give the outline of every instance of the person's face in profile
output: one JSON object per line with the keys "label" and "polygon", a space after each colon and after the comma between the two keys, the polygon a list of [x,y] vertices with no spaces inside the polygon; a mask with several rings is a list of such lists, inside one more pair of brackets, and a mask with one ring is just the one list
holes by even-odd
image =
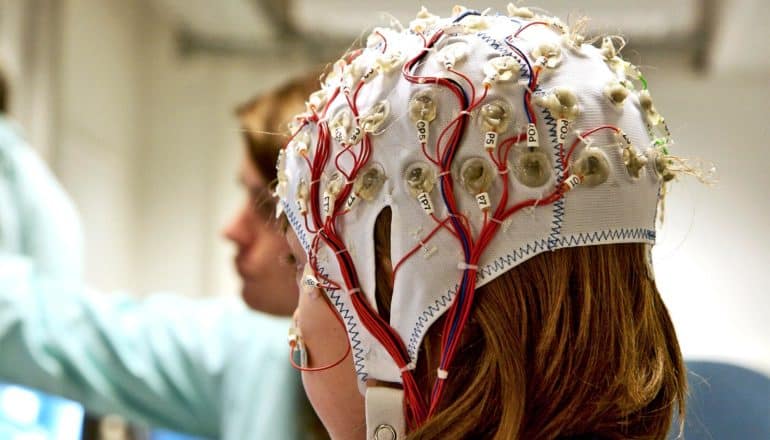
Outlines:
{"label": "person's face in profile", "polygon": [[296,263],[275,218],[275,201],[272,196],[268,183],[252,162],[247,154],[243,154],[238,177],[239,182],[245,193],[244,199],[224,229],[222,234],[236,246],[235,267],[242,281],[242,297],[250,308],[267,313],[286,316],[291,315],[297,305],[297,287],[295,280]]}
{"label": "person's face in profile", "polygon": [[[331,304],[327,296],[317,288],[300,288],[299,302],[295,317],[295,326],[300,330],[306,352],[306,368],[321,368],[321,371],[302,371],[302,380],[307,396],[317,414],[332,438],[336,440],[362,440],[366,438],[366,428],[363,397],[359,391],[351,351],[348,350],[348,338],[345,327],[338,318],[337,312]],[[301,284],[306,261],[306,255],[294,232],[290,227],[286,233],[286,239],[298,261],[296,279]]]}

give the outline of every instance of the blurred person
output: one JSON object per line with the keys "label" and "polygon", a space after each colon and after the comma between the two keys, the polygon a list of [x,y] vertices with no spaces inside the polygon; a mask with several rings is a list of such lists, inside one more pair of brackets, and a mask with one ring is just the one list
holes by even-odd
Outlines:
{"label": "blurred person", "polygon": [[296,262],[281,233],[276,233],[275,207],[276,202],[272,195],[272,186],[277,178],[275,165],[279,149],[286,140],[287,124],[293,115],[304,108],[305,98],[317,82],[320,72],[316,72],[312,75],[294,80],[268,93],[253,98],[237,107],[236,114],[240,123],[245,146],[244,155],[240,162],[238,179],[247,196],[223,231],[223,235],[236,246],[235,267],[242,281],[242,296],[247,305],[256,310],[288,317],[296,307],[296,285],[294,277]]}
{"label": "blurred person", "polygon": [[[22,254],[35,261],[35,271],[57,279],[74,280],[80,279],[82,272],[83,251],[82,234],[79,217],[76,208],[37,153],[25,143],[21,126],[9,117],[10,92],[6,78],[0,70],[0,171],[2,175],[0,182],[0,252],[8,254]],[[56,222],[49,216],[55,212]]]}
{"label": "blurred person", "polygon": [[[317,72],[253,99],[236,110],[246,143],[239,176],[247,197],[223,233],[237,247],[236,266],[243,281],[242,298],[253,309],[277,315],[273,317],[253,312],[231,298],[197,300],[177,295],[151,295],[143,300],[125,296],[99,294],[85,290],[79,278],[82,247],[78,216],[69,198],[5,112],[0,117],[0,320],[0,378],[77,400],[92,412],[121,414],[146,423],[204,437],[241,440],[249,438],[292,439],[325,437],[299,388],[297,373],[286,365],[285,331],[288,326],[284,317],[296,307],[297,291],[294,282],[294,258],[275,222],[268,184],[275,178],[274,164],[288,117],[304,107],[303,98],[317,81]],[[2,81],[2,96],[8,96],[7,85]]]}
{"label": "blurred person", "polygon": [[299,271],[301,293],[290,340],[295,368],[301,370],[305,391],[333,439],[664,439],[675,414],[684,415],[686,387],[685,369],[673,324],[656,286],[649,253],[666,184],[679,174],[692,171],[668,150],[670,135],[639,70],[619,57],[615,38],[600,39],[600,47],[585,43],[580,22],[567,26],[561,20],[510,4],[507,16],[456,7],[447,19],[423,9],[409,26],[375,28],[365,47],[342,58],[314,96],[321,101],[315,110],[300,115],[289,143],[279,159],[277,191],[290,229],[286,238],[305,267]]}

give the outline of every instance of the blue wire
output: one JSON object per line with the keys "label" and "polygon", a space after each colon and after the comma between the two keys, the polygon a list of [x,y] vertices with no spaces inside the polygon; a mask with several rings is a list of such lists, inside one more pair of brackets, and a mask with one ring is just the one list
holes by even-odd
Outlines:
{"label": "blue wire", "polygon": [[[448,342],[448,346],[452,345],[452,341],[454,340],[458,324],[459,326],[459,314],[453,321],[449,331]],[[465,286],[467,282],[468,273],[466,270],[458,290],[458,296],[457,301],[460,301],[464,299]],[[443,352],[441,361],[440,366],[445,366],[447,352]]]}
{"label": "blue wire", "polygon": [[[461,226],[454,216],[451,219],[457,231],[459,231],[460,239],[463,246],[464,253],[467,259],[470,253],[467,237],[463,234]],[[469,100],[465,91],[458,82],[451,78],[444,78],[455,86],[461,93],[463,102],[462,103],[463,108],[467,108],[469,105]],[[427,55],[427,52],[423,52],[411,67],[411,72],[414,72],[424,56]],[[443,185],[440,185],[441,194],[446,206],[446,195],[444,192]],[[456,19],[459,20],[471,13],[476,11],[467,11]],[[446,166],[446,160],[442,163]]]}
{"label": "blue wire", "polygon": [[[531,91],[533,83],[534,76],[534,72],[530,63],[528,59],[524,53],[517,47],[511,43],[506,39],[506,44],[518,54],[523,60],[527,66],[529,73],[529,87]],[[529,123],[532,123],[532,118],[527,109],[526,100],[526,92],[523,98],[523,103],[527,117]]]}
{"label": "blue wire", "polygon": [[[466,261],[470,256],[470,246],[461,226],[458,220],[455,216],[451,216],[451,220],[457,230],[463,249]],[[464,301],[465,296],[464,293],[467,283],[467,271],[463,274],[463,278],[458,290],[458,296],[456,299],[461,305]],[[444,78],[453,84],[457,89],[461,91],[463,98],[463,108],[467,108],[469,104],[467,95],[461,85],[451,78]],[[458,324],[455,319],[450,329],[448,342],[454,341],[456,330]],[[446,206],[446,196],[443,185],[440,185],[441,193]],[[447,163],[451,158],[447,156],[442,162],[443,166],[447,166]],[[442,353],[442,358],[441,365],[444,366],[446,353]]]}
{"label": "blue wire", "polygon": [[482,14],[479,11],[475,10],[467,10],[461,14],[453,20],[453,23],[457,23],[466,17],[470,15],[476,15],[478,16]]}
{"label": "blue wire", "polygon": [[[452,215],[451,220],[457,231],[462,245],[466,261],[470,255],[470,245],[456,216]],[[459,83],[451,78],[443,78],[451,83],[461,92],[463,99],[463,109],[469,107],[469,100],[465,91]],[[467,284],[468,271],[465,271],[459,287],[457,301],[463,301],[465,288]],[[453,21],[455,23],[470,15],[481,15],[480,11],[468,10],[456,17]],[[456,319],[450,328],[449,341],[453,341],[455,336],[457,324]],[[424,52],[412,66],[411,72],[414,72],[422,59],[428,52]],[[439,185],[442,198],[445,204],[447,200],[443,185]],[[448,157],[441,162],[445,167],[451,158]],[[442,359],[441,364],[444,365],[446,353],[442,353]]]}
{"label": "blue wire", "polygon": [[[470,248],[467,237],[465,235],[456,217],[452,216],[451,219],[456,229],[459,233],[460,239],[462,243],[465,257],[468,258],[470,254]],[[467,95],[461,85],[451,78],[444,78],[454,85],[457,89],[461,91],[463,99],[463,110],[469,106],[469,101]],[[452,158],[447,155],[442,162],[443,167],[447,167],[449,162]],[[446,206],[446,200],[447,200],[443,185],[440,185],[442,197]]]}
{"label": "blue wire", "polygon": [[[526,55],[517,47],[507,41],[506,42],[522,59],[525,63],[528,69],[529,81],[529,88],[532,89],[534,77],[534,71]],[[469,272],[465,270],[461,283],[458,289],[456,301],[461,305],[465,300],[465,292],[468,282]],[[460,315],[458,314],[453,321],[450,327],[447,340],[450,347],[456,337],[457,329],[459,325]],[[466,259],[467,260],[469,256],[468,249],[468,245],[463,234],[461,232],[461,240]],[[523,98],[525,111],[527,115],[528,122],[532,123],[532,119],[526,105],[526,93]],[[446,359],[447,352],[443,352],[441,358],[441,365],[443,368],[446,364],[447,358]],[[455,20],[455,23],[468,15],[473,11],[467,11]],[[464,98],[467,103],[467,97],[464,90],[460,85],[455,82],[455,84],[463,93]],[[446,199],[442,186],[441,191],[445,201]],[[457,224],[457,218],[452,218],[453,223]],[[457,231],[462,231],[459,227]]]}

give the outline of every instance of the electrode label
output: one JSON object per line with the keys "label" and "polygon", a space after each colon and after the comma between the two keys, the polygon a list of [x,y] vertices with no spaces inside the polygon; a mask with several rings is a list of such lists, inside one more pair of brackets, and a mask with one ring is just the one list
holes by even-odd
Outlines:
{"label": "electrode label", "polygon": [[494,132],[490,131],[485,134],[484,141],[484,145],[487,150],[493,150],[497,145],[498,140],[498,136],[496,132]]}
{"label": "electrode label", "polygon": [[529,123],[527,127],[527,146],[532,148],[536,148],[540,146],[539,142],[539,138],[538,131],[534,123]]}
{"label": "electrode label", "polygon": [[416,197],[419,203],[422,208],[426,213],[426,214],[430,215],[434,213],[434,209],[428,193],[422,192]]}
{"label": "electrode label", "polygon": [[567,191],[571,190],[576,186],[582,183],[582,178],[579,176],[575,175],[571,175],[565,180],[564,185],[564,189]]}
{"label": "electrode label", "polygon": [[569,128],[569,121],[565,119],[558,119],[557,124],[557,129],[560,143],[563,144],[567,141],[566,140]]}
{"label": "electrode label", "polygon": [[322,205],[323,213],[328,216],[333,210],[334,204],[334,200],[331,194],[327,192],[326,191],[323,195],[322,200]]}
{"label": "electrode label", "polygon": [[296,200],[296,203],[298,211],[302,214],[305,214],[307,211],[306,202],[305,200],[300,198]]}
{"label": "electrode label", "polygon": [[487,192],[483,192],[476,195],[475,198],[479,207],[482,211],[486,211],[490,209],[491,207],[491,203],[489,195]]}
{"label": "electrode label", "polygon": [[416,121],[416,125],[418,136],[418,140],[421,144],[426,143],[427,145],[428,139],[428,122],[421,120]]}
{"label": "electrode label", "polygon": [[352,145],[358,144],[358,143],[361,139],[362,135],[362,131],[360,127],[356,126],[353,130],[349,138],[349,143]]}
{"label": "electrode label", "polygon": [[346,201],[345,206],[346,211],[348,211],[352,209],[358,199],[358,197],[356,193],[355,192],[351,192],[351,194]]}

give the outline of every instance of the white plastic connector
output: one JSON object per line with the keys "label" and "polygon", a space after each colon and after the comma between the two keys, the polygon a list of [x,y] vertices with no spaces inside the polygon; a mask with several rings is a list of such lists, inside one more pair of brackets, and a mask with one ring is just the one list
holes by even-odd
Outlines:
{"label": "white plastic connector", "polygon": [[438,22],[439,18],[437,15],[431,14],[423,5],[420,10],[417,14],[415,20],[411,21],[409,25],[410,30],[414,31],[416,33],[423,33],[433,26]]}
{"label": "white plastic connector", "polygon": [[622,109],[626,99],[629,95],[629,91],[624,85],[617,81],[612,81],[605,87],[604,92],[605,95],[614,106],[618,109]]}
{"label": "white plastic connector", "polygon": [[320,110],[326,105],[329,95],[326,89],[321,89],[312,93],[309,97],[307,103],[308,108],[314,112]]}
{"label": "white plastic connector", "polygon": [[537,64],[552,69],[556,68],[561,63],[562,57],[561,50],[558,46],[548,43],[544,43],[532,50],[532,55],[535,59]]}
{"label": "white plastic connector", "polygon": [[526,7],[519,7],[512,3],[508,3],[507,8],[508,13],[510,17],[514,17],[526,19],[532,19],[535,15],[533,11]]}
{"label": "white plastic connector", "polygon": [[478,271],[478,266],[469,264],[468,263],[464,261],[460,261],[457,266],[459,270],[465,270]]}
{"label": "white plastic connector", "polygon": [[367,133],[376,133],[390,113],[390,106],[389,101],[383,100],[376,103],[363,115],[359,116],[359,124],[362,130]]}
{"label": "white plastic connector", "polygon": [[520,72],[521,66],[515,58],[510,56],[502,56],[493,58],[486,62],[483,67],[483,72],[485,75],[483,82],[484,85],[490,85],[496,82],[508,82],[518,79]]}
{"label": "white plastic connector", "polygon": [[551,92],[544,96],[538,97],[536,101],[538,105],[547,108],[552,115],[558,118],[570,120],[575,120],[579,114],[578,98],[576,94],[571,88],[565,87],[555,87]]}
{"label": "white plastic connector", "polygon": [[390,51],[380,56],[375,60],[378,70],[384,73],[389,73],[397,69],[401,66],[405,60],[404,54],[400,51]]}
{"label": "white plastic connector", "polygon": [[454,68],[457,64],[461,62],[466,58],[468,50],[468,45],[463,42],[458,42],[449,44],[440,50],[437,55],[438,59],[445,68],[448,69]]}

